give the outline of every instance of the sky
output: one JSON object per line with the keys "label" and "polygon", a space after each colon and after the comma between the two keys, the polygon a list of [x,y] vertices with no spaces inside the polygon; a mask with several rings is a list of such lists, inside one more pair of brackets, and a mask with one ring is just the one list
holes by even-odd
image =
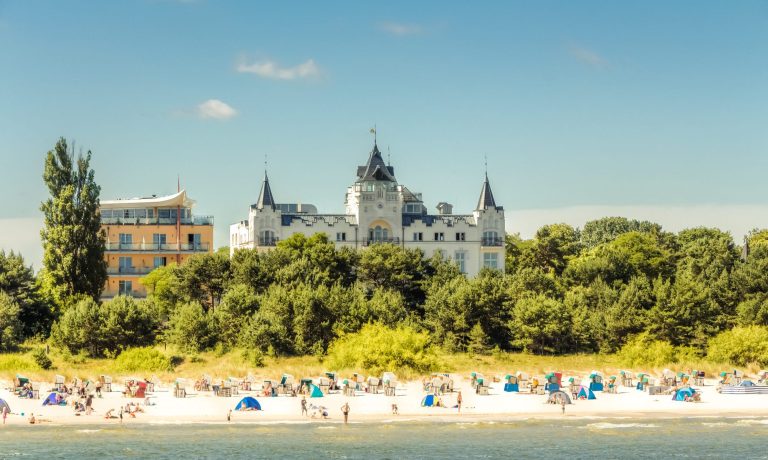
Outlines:
{"label": "sky", "polygon": [[216,216],[216,245],[226,245],[229,224],[246,218],[249,204],[256,201],[266,162],[276,201],[313,203],[321,212],[342,213],[344,193],[372,146],[371,126],[377,126],[379,147],[390,156],[399,182],[422,194],[429,209],[446,200],[460,213],[469,213],[477,203],[486,163],[496,201],[506,209],[508,230],[530,237],[540,225],[561,221],[577,226],[604,214],[653,219],[673,231],[704,224],[730,230],[738,241],[751,228],[768,227],[768,78],[768,1],[713,2],[702,1],[382,2],[245,2],[202,0],[48,1],[0,0],[0,249],[22,251],[28,261],[39,267],[40,202],[47,198],[41,176],[44,157],[60,136],[93,153],[92,165],[104,199],[173,193],[179,180],[196,202],[195,214]]}

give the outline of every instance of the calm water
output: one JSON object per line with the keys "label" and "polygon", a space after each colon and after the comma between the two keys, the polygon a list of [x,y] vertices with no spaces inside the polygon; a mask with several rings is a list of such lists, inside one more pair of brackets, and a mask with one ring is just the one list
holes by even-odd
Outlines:
{"label": "calm water", "polygon": [[254,424],[220,425],[215,424],[94,426],[61,427],[51,426],[0,426],[0,458],[142,458],[165,459],[190,458],[322,458],[345,459],[466,458],[601,458],[768,458],[768,418],[745,419],[695,418],[671,420],[598,419],[573,421],[532,421],[465,423],[440,423],[406,422],[375,424],[278,424],[274,425]]}

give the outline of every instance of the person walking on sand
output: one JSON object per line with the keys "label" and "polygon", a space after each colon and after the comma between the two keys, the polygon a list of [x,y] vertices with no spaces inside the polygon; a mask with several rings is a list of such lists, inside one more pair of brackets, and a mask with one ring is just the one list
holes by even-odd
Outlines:
{"label": "person walking on sand", "polygon": [[3,405],[2,414],[3,423],[5,426],[8,413],[8,406]]}
{"label": "person walking on sand", "polygon": [[229,422],[231,421],[231,417],[232,411],[230,408],[227,414],[227,421]]}
{"label": "person walking on sand", "polygon": [[565,407],[566,403],[565,402],[565,397],[561,398],[561,405],[562,415],[565,415]]}
{"label": "person walking on sand", "polygon": [[348,417],[350,409],[348,402],[345,402],[345,403],[341,408],[344,418],[344,422],[346,425],[348,421]]}
{"label": "person walking on sand", "polygon": [[458,413],[460,413],[463,400],[461,391],[459,391],[457,397],[457,403]]}
{"label": "person walking on sand", "polygon": [[302,416],[308,416],[308,411],[306,397],[307,396],[303,396],[301,402],[301,412]]}
{"label": "person walking on sand", "polygon": [[120,423],[124,422],[123,421],[123,408],[121,406],[119,413],[119,415]]}

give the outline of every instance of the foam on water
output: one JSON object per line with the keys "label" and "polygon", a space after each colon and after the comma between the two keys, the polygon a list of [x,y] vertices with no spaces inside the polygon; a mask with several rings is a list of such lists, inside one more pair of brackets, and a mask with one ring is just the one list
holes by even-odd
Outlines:
{"label": "foam on water", "polygon": [[599,423],[592,423],[585,426],[584,428],[591,429],[617,429],[640,428],[658,428],[659,426],[654,424],[638,423],[616,423],[603,422]]}

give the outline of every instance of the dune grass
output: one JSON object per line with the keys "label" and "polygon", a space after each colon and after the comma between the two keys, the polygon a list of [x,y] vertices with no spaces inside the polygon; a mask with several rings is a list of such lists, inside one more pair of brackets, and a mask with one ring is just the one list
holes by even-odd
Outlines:
{"label": "dune grass", "polygon": [[[64,375],[68,380],[75,376],[84,379],[94,379],[103,374],[110,375],[118,382],[123,377],[149,378],[155,376],[165,383],[180,378],[196,379],[203,375],[209,375],[215,379],[225,379],[230,376],[241,378],[249,374],[259,379],[278,378],[285,372],[298,378],[318,376],[329,370],[337,371],[343,376],[349,376],[354,372],[367,373],[365,369],[328,369],[320,358],[312,356],[277,358],[265,357],[262,367],[254,367],[240,349],[223,353],[207,352],[196,355],[183,355],[175,350],[158,347],[154,348],[176,363],[171,371],[134,370],[129,372],[122,370],[120,364],[113,359],[94,359],[68,355],[52,349],[50,355],[55,368],[43,371],[35,364],[31,351],[0,354],[0,379],[11,380],[17,373],[38,381],[52,381],[55,374]],[[618,355],[582,354],[555,356],[543,356],[519,353],[495,353],[490,355],[439,354],[439,371],[468,376],[470,372],[479,372],[489,376],[500,376],[520,370],[534,375],[556,370],[569,374],[586,374],[593,370],[601,371],[606,375],[614,375],[623,369],[647,372],[658,375],[665,367],[676,371],[701,370],[711,377],[724,370],[734,369],[730,364],[710,362],[704,359],[687,361],[649,368],[623,365]],[[401,379],[419,379],[423,374],[395,370]],[[751,374],[759,370],[755,364],[740,368]]]}

